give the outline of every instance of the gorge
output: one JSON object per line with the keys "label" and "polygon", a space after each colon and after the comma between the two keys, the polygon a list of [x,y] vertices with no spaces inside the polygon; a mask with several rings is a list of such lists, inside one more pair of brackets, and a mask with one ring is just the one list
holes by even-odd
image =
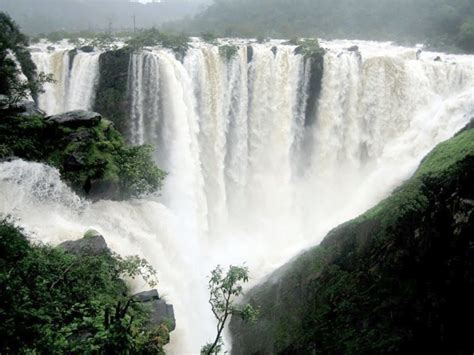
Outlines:
{"label": "gorge", "polygon": [[[128,201],[105,200],[90,202],[79,197],[61,181],[56,170],[41,164],[18,160],[0,163],[1,213],[15,216],[24,228],[42,241],[58,244],[64,238],[77,239],[90,227],[106,236],[114,236],[107,243],[119,254],[139,254],[157,268],[162,296],[174,305],[177,323],[167,350],[174,354],[193,353],[213,334],[214,325],[207,301],[206,276],[216,264],[247,264],[251,272],[252,285],[302,251],[319,243],[328,231],[372,207],[413,174],[423,157],[437,144],[451,137],[468,123],[474,115],[474,61],[472,56],[435,53],[383,43],[358,41],[322,41],[321,46],[326,49],[322,73],[315,72],[310,59],[295,53],[296,46],[277,41],[261,44],[238,40],[222,40],[225,44],[238,48],[234,55],[223,56],[219,46],[195,40],[182,59],[166,48],[147,48],[141,51],[117,53],[121,66],[107,67],[104,58],[112,52],[71,52],[74,48],[64,42],[52,49],[45,41],[30,48],[39,71],[54,74],[57,83],[46,85],[45,92],[39,96],[39,107],[50,115],[76,109],[96,110],[98,105],[125,108],[124,117],[109,117],[132,144],[151,144],[155,147],[154,157],[159,166],[168,173],[161,195]],[[102,80],[104,71],[113,72],[117,79],[106,88]],[[112,86],[119,84],[125,89],[113,91]]]}

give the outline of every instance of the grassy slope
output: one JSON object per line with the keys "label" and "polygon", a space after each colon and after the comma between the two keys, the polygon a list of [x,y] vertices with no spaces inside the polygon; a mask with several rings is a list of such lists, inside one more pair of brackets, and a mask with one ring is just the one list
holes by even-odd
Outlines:
{"label": "grassy slope", "polygon": [[462,354],[471,352],[471,324],[470,317],[472,286],[472,251],[474,190],[472,184],[474,177],[474,129],[463,132],[436,147],[424,160],[417,172],[388,198],[362,216],[331,231],[320,245],[304,253],[275,273],[264,283],[251,291],[247,298],[262,309],[258,324],[247,326],[234,319],[231,325],[234,341],[233,354],[268,353],[359,354],[403,353],[409,351]]}

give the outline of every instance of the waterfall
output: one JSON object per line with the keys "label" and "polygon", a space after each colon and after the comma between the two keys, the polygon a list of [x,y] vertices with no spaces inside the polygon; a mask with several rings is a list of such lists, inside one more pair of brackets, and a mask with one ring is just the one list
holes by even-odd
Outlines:
{"label": "waterfall", "polygon": [[[320,98],[316,109],[306,107],[309,95],[310,67],[308,60],[294,53],[295,47],[275,42],[252,45],[252,56],[246,44],[239,44],[238,52],[231,59],[221,56],[217,47],[196,41],[181,63],[170,51],[156,48],[133,53],[130,64],[129,85],[131,97],[129,137],[134,144],[148,143],[154,145],[156,162],[169,173],[161,197],[156,200],[116,202],[79,203],[61,184],[54,170],[35,163],[16,162],[0,164],[0,191],[8,196],[1,206],[0,213],[10,213],[41,240],[56,243],[64,239],[77,238],[91,226],[105,235],[115,251],[126,254],[137,253],[149,259],[159,272],[160,290],[175,307],[178,328],[172,334],[168,351],[173,354],[194,353],[214,335],[215,324],[207,302],[206,275],[218,264],[248,264],[253,283],[303,249],[318,243],[331,228],[365,211],[386,196],[396,186],[413,173],[423,156],[438,143],[450,137],[474,116],[474,57],[425,52],[418,56],[416,48],[397,47],[387,43],[343,41],[322,42],[327,49]],[[68,51],[59,50],[34,52],[33,57],[40,70],[54,73],[58,83],[46,87],[46,92],[40,96],[40,106],[49,113],[75,108],[89,108],[94,96],[94,85],[98,75],[98,54],[78,53],[70,67]],[[53,199],[35,198],[41,186],[54,189]],[[305,124],[306,113],[315,111],[311,124]],[[359,52],[345,50],[355,44],[359,46]],[[43,208],[47,204],[55,205],[55,209]],[[439,55],[443,61],[433,61]]]}
{"label": "waterfall", "polygon": [[42,72],[53,75],[55,82],[45,84],[45,93],[39,96],[38,101],[39,107],[48,114],[56,114],[73,110],[90,110],[94,104],[95,94],[99,71],[99,59],[100,53],[84,53],[79,51],[73,56],[69,50],[61,50],[53,52],[45,51],[36,51],[32,53],[32,58],[36,65],[38,72]]}

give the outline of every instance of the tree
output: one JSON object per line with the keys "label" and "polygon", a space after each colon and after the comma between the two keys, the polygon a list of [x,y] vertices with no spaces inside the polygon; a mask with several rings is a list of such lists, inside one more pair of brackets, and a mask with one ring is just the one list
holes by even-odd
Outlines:
{"label": "tree", "polygon": [[32,60],[28,47],[28,37],[21,33],[16,23],[6,13],[0,12],[0,94],[8,96],[11,104],[25,99],[30,96],[35,99],[42,90],[43,84],[54,82],[52,75],[48,75],[41,73],[37,74],[35,65]]}
{"label": "tree", "polygon": [[249,281],[249,272],[247,267],[230,266],[224,277],[222,268],[219,264],[211,273],[209,283],[210,296],[209,301],[213,313],[217,321],[217,334],[214,342],[209,343],[202,347],[201,354],[209,355],[214,354],[218,354],[223,346],[222,335],[227,320],[232,316],[238,316],[243,319],[241,320],[255,322],[258,316],[258,310],[254,308],[249,304],[239,306],[234,303],[235,299],[243,294],[243,288],[241,283]]}

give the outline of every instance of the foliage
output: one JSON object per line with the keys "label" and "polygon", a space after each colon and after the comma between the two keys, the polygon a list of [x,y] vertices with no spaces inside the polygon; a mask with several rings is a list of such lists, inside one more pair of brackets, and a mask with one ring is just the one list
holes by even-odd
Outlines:
{"label": "foliage", "polygon": [[[422,42],[439,47],[446,47],[455,42],[460,32],[460,27],[470,17],[474,16],[474,3],[469,0],[396,0],[392,1],[368,0],[353,1],[349,0],[220,0],[215,2],[192,21],[181,21],[176,24],[174,28],[197,34],[211,30],[219,36],[254,38],[261,37],[282,38],[305,37],[319,37],[327,39],[342,38],[348,39],[389,40],[401,43],[418,43]],[[467,47],[461,47],[468,51]]]}
{"label": "foliage", "polygon": [[0,225],[0,303],[0,353],[115,353],[119,354],[138,353],[154,348],[153,353],[163,353],[162,346],[168,341],[166,326],[148,330],[146,323],[148,317],[147,312],[127,295],[128,290],[120,277],[142,274],[154,276],[155,272],[147,263],[136,257],[123,259],[107,253],[97,256],[72,254],[46,245],[32,244],[26,238],[24,232],[8,220],[1,220]]}
{"label": "foliage", "polygon": [[218,45],[219,41],[216,35],[212,32],[203,32],[200,36],[201,39],[205,42],[212,45]]}
{"label": "foliage", "polygon": [[223,60],[229,61],[234,58],[237,54],[239,50],[239,47],[235,45],[230,45],[226,44],[226,45],[219,46],[219,54]]}
{"label": "foliage", "polygon": [[325,50],[320,47],[319,42],[317,39],[305,39],[303,40],[299,40],[296,42],[298,46],[295,50],[295,53],[303,55],[306,59],[310,58],[314,58],[322,56],[324,56],[325,52]]}
{"label": "foliage", "polygon": [[297,353],[330,354],[398,354],[411,352],[450,353],[469,353],[472,349],[470,329],[471,317],[468,311],[472,302],[469,290],[472,284],[473,260],[468,256],[473,235],[473,209],[471,201],[474,197],[474,129],[465,130],[449,140],[437,146],[423,161],[415,175],[384,201],[358,218],[340,226],[329,233],[320,245],[303,253],[249,293],[248,297],[260,310],[259,320],[254,326],[241,325],[232,321],[233,349],[241,354],[249,352],[290,354]]}
{"label": "foliage", "polygon": [[217,334],[213,343],[209,343],[202,347],[201,353],[207,355],[218,354],[223,346],[221,335],[227,321],[230,316],[238,316],[244,321],[251,322],[255,322],[258,316],[258,310],[249,305],[239,306],[235,305],[234,299],[242,295],[243,291],[241,283],[249,281],[249,272],[247,267],[230,266],[225,276],[223,274],[223,269],[218,265],[211,273],[209,283],[210,296],[209,301],[213,313],[217,321]]}
{"label": "foliage", "polygon": [[123,191],[127,191],[129,195],[134,197],[152,193],[161,187],[166,174],[153,164],[154,163],[151,157],[154,149],[150,146],[136,146],[123,149],[119,157],[120,175],[119,173],[122,189]]}
{"label": "foliage", "polygon": [[187,36],[180,34],[178,35],[170,33],[166,33],[158,30],[155,28],[151,28],[151,29],[139,31],[138,33],[126,42],[127,46],[134,50],[139,50],[145,47],[161,46],[161,47],[170,49],[177,55],[182,58],[190,47],[190,40]]}
{"label": "foliage", "polygon": [[[17,25],[7,14],[0,12],[0,94],[7,95],[12,104],[26,98],[30,95],[34,98],[42,91],[42,85],[47,82],[53,82],[52,76],[41,73],[37,75],[35,66],[31,58],[28,48],[28,39],[25,35],[21,33]],[[15,62],[14,58],[19,62],[19,67]],[[27,79],[22,79],[23,74]]]}

